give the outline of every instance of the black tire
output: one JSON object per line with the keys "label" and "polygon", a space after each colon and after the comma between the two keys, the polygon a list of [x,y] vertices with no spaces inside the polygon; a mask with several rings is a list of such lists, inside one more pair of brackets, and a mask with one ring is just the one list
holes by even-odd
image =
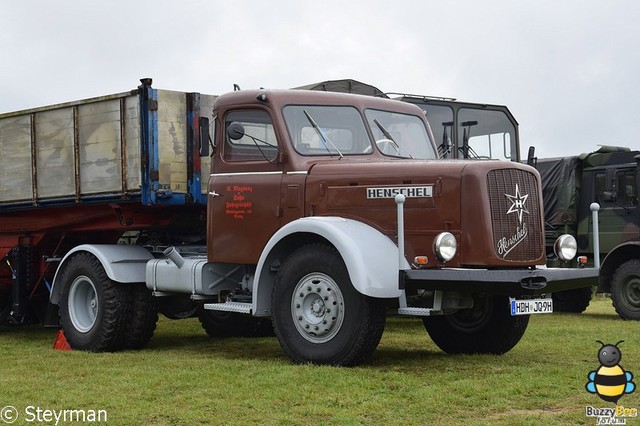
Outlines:
{"label": "black tire", "polygon": [[171,319],[176,320],[189,318],[197,316],[199,305],[190,298],[190,295],[175,295],[173,296],[162,296],[157,299],[158,307],[158,311],[168,318]]}
{"label": "black tire", "polygon": [[474,308],[461,310],[451,315],[427,317],[423,318],[424,325],[428,333],[436,345],[446,353],[455,354],[494,354],[499,355],[507,352],[519,342],[527,328],[529,315],[511,316],[507,297],[497,296],[474,295]]}
{"label": "black tire", "polygon": [[0,325],[9,325],[9,316],[11,311],[12,305],[11,295],[8,290],[5,295],[0,290]]}
{"label": "black tire", "polygon": [[626,320],[640,320],[640,260],[629,260],[618,267],[613,275],[611,285],[611,293],[612,303],[616,311],[620,317]]}
{"label": "black tire", "polygon": [[208,335],[216,338],[239,337],[256,337],[273,336],[273,331],[270,318],[254,317],[244,314],[229,312],[215,311],[200,309],[198,313],[198,317],[203,328]]}
{"label": "black tire", "polygon": [[62,296],[59,306],[62,325],[67,340],[73,349],[86,350],[96,352],[117,350],[122,347],[124,334],[131,319],[131,295],[128,288],[109,279],[99,261],[92,255],[88,253],[78,253],[69,259],[61,274]]}
{"label": "black tire", "polygon": [[122,349],[140,349],[146,346],[152,337],[154,333],[158,319],[157,306],[156,301],[150,290],[143,284],[128,284],[131,295],[131,309],[132,315],[131,320],[125,331],[122,342]]}
{"label": "black tire", "polygon": [[365,296],[356,291],[351,282],[345,265],[339,254],[333,247],[322,244],[311,244],[300,248],[288,257],[282,264],[277,276],[274,290],[272,294],[272,317],[275,333],[283,349],[294,362],[350,366],[359,364],[369,359],[376,348],[384,331],[385,319],[385,305],[379,300]]}
{"label": "black tire", "polygon": [[554,312],[561,312],[580,313],[584,312],[589,305],[592,295],[592,287],[586,287],[577,289],[558,292],[552,294]]}

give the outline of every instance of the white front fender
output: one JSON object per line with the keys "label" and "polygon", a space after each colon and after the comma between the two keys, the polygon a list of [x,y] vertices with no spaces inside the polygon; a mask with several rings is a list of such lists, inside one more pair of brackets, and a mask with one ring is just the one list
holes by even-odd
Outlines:
{"label": "white front fender", "polygon": [[397,246],[391,239],[374,228],[359,221],[337,217],[305,217],[289,223],[276,232],[266,245],[258,263],[253,285],[253,312],[257,315],[270,315],[271,293],[274,283],[274,274],[270,273],[270,267],[278,252],[277,247],[282,242],[296,235],[310,234],[321,237],[337,249],[347,268],[352,284],[357,291],[367,296],[379,298],[398,298],[401,294],[398,283],[400,269],[407,269],[411,267],[403,257],[402,265],[399,265]]}

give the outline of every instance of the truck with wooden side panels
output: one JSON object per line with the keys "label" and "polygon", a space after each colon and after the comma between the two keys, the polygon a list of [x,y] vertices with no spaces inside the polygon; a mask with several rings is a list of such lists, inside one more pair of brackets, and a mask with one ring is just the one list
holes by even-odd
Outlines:
{"label": "truck with wooden side panels", "polygon": [[[359,95],[301,90],[241,90],[218,96],[157,90],[145,79],[136,90],[115,95],[0,115],[0,255],[3,259],[0,276],[8,319],[14,323],[29,322],[40,315],[49,323],[58,316],[68,342],[75,350],[106,351],[145,347],[155,330],[158,311],[173,319],[197,315],[210,336],[253,335],[273,329],[284,351],[295,362],[353,366],[370,359],[383,333],[387,311],[422,318],[427,334],[447,353],[507,353],[524,335],[530,314],[553,312],[552,292],[592,286],[597,282],[598,269],[546,268],[542,195],[538,171],[517,162],[441,160],[424,111],[410,103]],[[576,254],[576,240],[565,234],[558,239],[557,253],[568,260]]]}

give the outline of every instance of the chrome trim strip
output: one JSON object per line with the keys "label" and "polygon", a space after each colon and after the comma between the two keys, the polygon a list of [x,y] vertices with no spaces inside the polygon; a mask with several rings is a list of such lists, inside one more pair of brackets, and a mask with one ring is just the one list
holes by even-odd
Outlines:
{"label": "chrome trim strip", "polygon": [[281,171],[276,171],[274,172],[246,172],[224,173],[215,173],[210,175],[210,177],[232,176],[240,176],[261,175],[281,175],[285,173]]}
{"label": "chrome trim strip", "polygon": [[233,176],[240,176],[261,175],[279,175],[283,174],[292,175],[307,175],[309,171],[293,171],[289,172],[277,171],[271,172],[244,172],[222,173],[214,173],[210,174],[210,177]]}

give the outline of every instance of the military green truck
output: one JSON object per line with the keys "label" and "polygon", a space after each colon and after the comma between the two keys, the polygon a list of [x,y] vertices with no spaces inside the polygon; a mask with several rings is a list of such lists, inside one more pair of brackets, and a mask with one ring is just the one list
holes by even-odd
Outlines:
{"label": "military green truck", "polygon": [[[640,151],[619,147],[603,146],[594,152],[571,157],[539,159],[537,165],[542,181],[547,248],[550,266],[566,266],[553,255],[553,237],[568,232],[577,235],[578,253],[587,256],[587,263],[592,265],[596,258],[602,258],[599,284],[596,292],[611,293],[613,305],[620,317],[629,320],[640,320],[640,211],[638,207],[638,192]],[[583,312],[589,304],[592,293],[587,287],[582,289],[553,293],[554,307],[557,311]],[[593,253],[593,222],[590,209],[591,202],[597,202],[601,206],[599,217],[600,253]]]}

